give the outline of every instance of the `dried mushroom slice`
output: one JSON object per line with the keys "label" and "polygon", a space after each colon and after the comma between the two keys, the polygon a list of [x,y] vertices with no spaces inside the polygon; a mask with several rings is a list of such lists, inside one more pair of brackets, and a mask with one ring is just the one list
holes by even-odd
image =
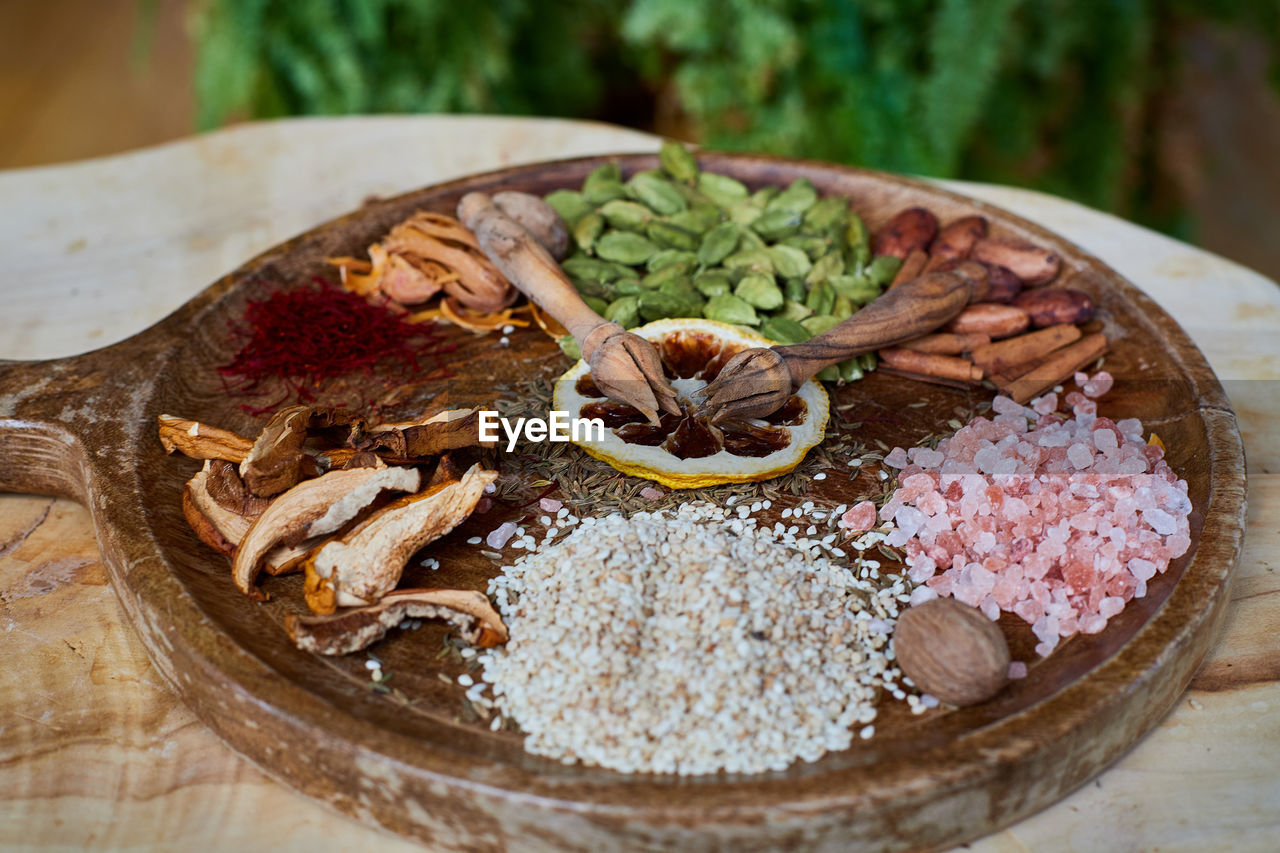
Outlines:
{"label": "dried mushroom slice", "polygon": [[206,487],[209,494],[219,506],[238,515],[253,519],[260,515],[269,505],[272,499],[257,497],[251,493],[239,475],[236,465],[227,460],[212,460],[205,466],[208,473]]}
{"label": "dried mushroom slice", "polygon": [[[267,501],[251,497],[241,506],[229,506],[218,497],[219,481],[219,466],[231,469],[231,476],[235,476],[233,467],[223,460],[207,460],[203,469],[185,485],[182,498],[182,507],[184,516],[200,540],[209,547],[227,556],[231,556],[256,519],[266,508]],[[264,568],[269,574],[277,575],[298,569],[309,548],[284,546],[268,550],[263,559]]]}
{"label": "dried mushroom slice", "polygon": [[455,625],[463,639],[474,645],[487,648],[507,642],[508,631],[485,595],[475,591],[443,589],[408,589],[390,592],[375,604],[346,610],[329,615],[313,616],[289,614],[285,618],[285,627],[296,646],[301,650],[326,655],[342,655],[361,650],[384,637],[387,632],[405,619],[442,619]]}
{"label": "dried mushroom slice", "polygon": [[352,519],[384,490],[413,491],[420,487],[420,474],[415,468],[362,468],[334,471],[315,479],[304,481],[275,499],[245,534],[235,553],[232,574],[237,587],[248,596],[261,597],[253,585],[264,556],[281,542],[297,543],[313,537],[332,533]]}
{"label": "dried mushroom slice", "polygon": [[240,464],[240,474],[253,494],[264,497],[276,495],[295,485],[299,480],[317,475],[316,462],[303,448],[309,436],[318,434],[337,444],[360,441],[366,427],[364,419],[347,410],[312,406],[295,406],[280,410],[270,419],[253,444],[253,448]]}
{"label": "dried mushroom slice", "polygon": [[159,438],[167,453],[180,452],[189,457],[197,459],[217,459],[239,464],[250,452],[255,442],[233,432],[171,415],[162,414],[157,417]]}
{"label": "dried mushroom slice", "polygon": [[419,458],[437,455],[450,450],[481,445],[479,434],[479,409],[450,409],[413,422],[386,423],[369,427],[361,444],[362,449],[383,450],[401,458]]}
{"label": "dried mushroom slice", "polygon": [[252,493],[264,497],[279,494],[296,484],[301,477],[303,447],[312,410],[310,406],[295,406],[281,410],[270,419],[254,443],[251,451],[240,464],[239,473]]}
{"label": "dried mushroom slice", "polygon": [[325,543],[307,559],[305,588],[307,603],[315,613],[331,613],[338,607],[364,606],[377,602],[395,587],[410,556],[421,547],[447,534],[471,513],[487,485],[496,479],[498,473],[473,465],[460,480],[446,483],[396,501],[371,516],[344,537]]}

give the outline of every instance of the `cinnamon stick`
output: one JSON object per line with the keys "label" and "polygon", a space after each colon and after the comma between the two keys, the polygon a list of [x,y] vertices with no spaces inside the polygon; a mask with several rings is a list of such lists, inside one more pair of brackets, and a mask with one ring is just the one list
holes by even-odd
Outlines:
{"label": "cinnamon stick", "polygon": [[1059,324],[1044,329],[972,348],[971,359],[989,374],[1017,372],[1019,366],[1040,360],[1052,352],[1081,338],[1081,332],[1076,326],[1069,324]]}
{"label": "cinnamon stick", "polygon": [[1107,349],[1106,337],[1101,333],[1094,333],[1053,352],[1016,377],[1011,378],[1005,375],[992,376],[992,380],[1000,390],[1008,394],[1018,403],[1024,403],[1065,380],[1104,354]]}
{"label": "cinnamon stick", "polygon": [[922,274],[930,257],[924,249],[916,248],[909,252],[888,288],[891,289]]}
{"label": "cinnamon stick", "polygon": [[921,375],[975,383],[980,382],[983,377],[983,370],[963,358],[893,347],[880,350],[879,355],[884,362],[893,367]]}
{"label": "cinnamon stick", "polygon": [[934,333],[901,343],[899,347],[919,352],[952,355],[957,355],[967,351],[971,351],[990,344],[991,340],[988,335],[980,333],[959,334],[955,333]]}
{"label": "cinnamon stick", "polygon": [[896,376],[917,381],[963,390],[971,390],[973,386],[970,382],[965,382],[933,376],[928,376],[896,368],[882,363],[878,369],[879,373]]}

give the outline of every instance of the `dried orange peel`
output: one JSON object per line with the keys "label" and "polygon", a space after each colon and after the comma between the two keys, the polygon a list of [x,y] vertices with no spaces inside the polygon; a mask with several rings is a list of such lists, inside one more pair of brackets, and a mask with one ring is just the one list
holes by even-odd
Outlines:
{"label": "dried orange peel", "polygon": [[[757,481],[782,475],[795,468],[824,437],[829,415],[829,398],[821,385],[811,379],[795,391],[789,406],[771,418],[708,426],[689,415],[701,400],[698,392],[731,355],[746,349],[772,345],[768,339],[738,327],[703,319],[666,319],[631,330],[656,345],[672,378],[685,418],[665,416],[661,433],[625,411],[631,407],[605,400],[590,380],[588,365],[581,360],[555,383],[553,408],[579,418],[605,414],[607,423],[628,422],[606,428],[602,439],[590,431],[580,431],[576,443],[590,455],[629,475],[650,479],[672,489],[696,489],[725,483]],[[683,453],[676,433],[685,428],[709,436],[693,454]]]}

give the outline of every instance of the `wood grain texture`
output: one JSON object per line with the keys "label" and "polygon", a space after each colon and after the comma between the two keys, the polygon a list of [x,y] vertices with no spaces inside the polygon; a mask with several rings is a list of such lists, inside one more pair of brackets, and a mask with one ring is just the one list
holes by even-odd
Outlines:
{"label": "wood grain texture", "polygon": [[[194,786],[206,784],[198,781],[175,786],[166,794],[154,794],[173,809],[153,808],[154,800],[140,801],[134,798],[130,785],[105,786],[100,796],[89,796],[77,801],[76,786],[45,785],[50,797],[24,797],[21,791],[5,786],[15,815],[27,815],[26,825],[50,826],[49,834],[41,836],[50,841],[77,844],[110,836],[117,842],[125,840],[162,842],[167,838],[214,838],[230,848],[237,838],[255,838],[252,821],[261,819],[266,835],[302,843],[313,837],[331,843],[335,850],[346,839],[360,836],[361,831],[356,825],[324,816],[310,805],[272,785],[259,786],[262,780],[251,773],[243,778],[230,774],[218,777],[221,781],[211,782],[204,788],[226,813],[237,818],[226,823],[216,832],[217,821],[203,821],[198,809],[192,810],[197,798],[189,796]],[[1094,788],[1086,788],[1053,810],[1021,824],[1013,831],[987,840],[984,844],[988,849],[1001,849],[1016,839],[1039,839],[1039,846],[1044,846],[1050,839],[1070,837],[1073,832],[1081,833],[1096,832],[1095,837],[1105,837],[1105,831],[1094,827],[1106,827],[1113,816],[1112,826],[1121,825],[1146,835],[1140,836],[1168,846],[1179,836],[1160,830],[1162,816],[1175,815],[1198,802],[1192,790],[1177,788],[1177,783],[1185,778],[1184,773],[1161,769],[1205,760],[1193,730],[1183,741],[1165,741],[1148,749],[1148,745],[1162,736],[1162,732],[1145,742],[1117,770],[1102,777],[1105,794],[1089,799]],[[68,769],[75,766],[77,758],[87,759],[87,753],[76,755],[72,744],[85,743],[83,733],[77,734],[65,725],[66,719],[52,720],[67,733],[66,737],[54,734],[47,728],[33,724],[26,730],[32,739],[11,750],[11,743],[5,743],[5,781],[14,776],[13,768],[27,765],[45,767],[44,777],[55,775],[68,779],[78,775]],[[1259,833],[1267,826],[1266,797],[1267,787],[1253,784],[1239,787],[1230,812],[1235,821],[1230,828],[1216,828],[1216,834],[1200,836],[1234,841],[1248,846],[1249,840],[1265,837]],[[141,762],[152,761],[161,767],[187,764],[170,752],[167,758],[159,754],[163,749],[149,749],[158,745],[149,741],[154,723],[148,721],[147,726],[135,726],[127,737],[118,737],[96,754],[101,763],[120,763],[135,767]],[[1183,702],[1171,720],[1185,720],[1178,725],[1206,733],[1218,745],[1231,727],[1212,724],[1220,717],[1205,712],[1209,707],[1188,710]],[[70,803],[99,803],[99,814],[104,814],[114,808],[123,809],[135,819],[162,814],[170,815],[168,821],[134,820],[126,827],[119,820],[110,831],[92,823],[87,809],[77,809]],[[1254,754],[1238,745],[1232,748],[1229,739],[1227,745],[1216,750],[1219,757],[1228,752],[1237,767],[1256,767],[1259,763]],[[15,611],[6,598],[6,615],[10,626],[32,625],[42,629],[41,618],[51,621],[53,612],[22,612],[23,622],[14,622],[11,616]],[[23,700],[24,681],[20,680],[16,690],[10,692],[25,710],[45,707],[39,697],[50,698],[52,694],[45,692],[30,694]],[[1161,793],[1147,797],[1133,780],[1153,777],[1161,778]],[[49,502],[10,497],[6,502],[16,501],[37,514],[24,520],[28,526],[39,519],[38,510]],[[228,761],[225,752],[213,749],[200,754],[201,758],[208,757],[210,765]],[[1269,714],[1258,711],[1250,720],[1256,720],[1262,735],[1275,729],[1273,718],[1271,729],[1266,728]],[[1074,803],[1089,803],[1090,811],[1087,821],[1074,820]],[[1253,428],[1265,435],[1265,418],[1253,421],[1246,417],[1244,425],[1246,437]],[[46,519],[41,526],[51,525],[52,538],[59,541],[68,537],[59,535],[61,521]],[[1113,801],[1137,808],[1138,818],[1120,817],[1128,814],[1111,805]],[[1266,405],[1251,402],[1245,395],[1245,410],[1265,411]],[[1135,761],[1140,761],[1138,772],[1125,777],[1123,769]],[[1129,788],[1120,782],[1120,792],[1110,786],[1112,777],[1129,780]],[[127,743],[147,743],[149,748],[132,751],[123,746]],[[38,765],[38,755],[58,756],[50,764]],[[315,820],[330,826],[330,832],[315,832]],[[5,574],[3,589],[8,590],[22,581],[10,582],[10,575]],[[250,807],[245,801],[263,797],[263,807]],[[1082,217],[1064,216],[1061,221],[1069,227]],[[306,814],[310,819],[289,820],[281,815]],[[67,589],[81,592],[91,588],[72,583]],[[87,542],[83,534],[84,514],[79,513],[81,540]],[[1275,592],[1273,587],[1257,596],[1264,600]],[[131,716],[123,712],[114,724],[120,725]],[[62,830],[54,828],[59,815],[64,821]],[[83,550],[92,558],[92,545],[82,545]],[[118,625],[109,614],[103,614],[103,620]],[[78,677],[75,684],[85,689],[85,679]],[[210,836],[199,836],[202,827],[208,828]],[[1250,690],[1265,688],[1265,684],[1239,689]],[[51,820],[41,822],[36,815],[47,815]],[[60,559],[46,551],[41,555],[52,556],[50,563]],[[67,791],[62,796],[52,789],[60,787]],[[51,640],[54,634],[41,634],[43,640]],[[1223,310],[1221,305],[1213,305],[1210,312]],[[11,560],[16,551],[11,551],[3,560]],[[193,755],[196,751],[194,745],[187,748]],[[75,529],[75,520],[65,523]],[[1223,710],[1223,706],[1214,706],[1215,712]],[[60,744],[57,748],[48,747],[50,743]],[[251,796],[245,796],[246,789],[253,792]],[[105,588],[95,587],[100,592],[105,593]],[[1240,397],[1233,389],[1232,397]],[[114,725],[109,719],[104,725]],[[54,507],[66,505],[55,502]],[[1198,837],[1187,833],[1188,838]]]}

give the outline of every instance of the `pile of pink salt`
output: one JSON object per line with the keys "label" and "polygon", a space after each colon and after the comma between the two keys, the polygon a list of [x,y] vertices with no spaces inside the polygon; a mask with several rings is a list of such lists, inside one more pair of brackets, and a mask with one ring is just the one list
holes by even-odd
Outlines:
{"label": "pile of pink salt", "polygon": [[895,525],[885,544],[905,549],[909,578],[918,585],[911,596],[913,604],[939,596],[952,596],[996,619],[1001,611],[1013,612],[1032,626],[1039,656],[1047,656],[1062,637],[1100,632],[1130,599],[1146,595],[1147,582],[1190,548],[1187,484],[1170,469],[1159,445],[1143,443],[1141,422],[1098,417],[1096,399],[1111,389],[1112,377],[1103,371],[1092,377],[1075,374],[1080,390],[1065,395],[1073,416],[1057,413],[1058,395],[1049,394],[1024,407],[1005,397],[995,397],[992,418],[978,417],[933,448],[894,449],[883,461],[900,470],[899,486],[879,514]]}

